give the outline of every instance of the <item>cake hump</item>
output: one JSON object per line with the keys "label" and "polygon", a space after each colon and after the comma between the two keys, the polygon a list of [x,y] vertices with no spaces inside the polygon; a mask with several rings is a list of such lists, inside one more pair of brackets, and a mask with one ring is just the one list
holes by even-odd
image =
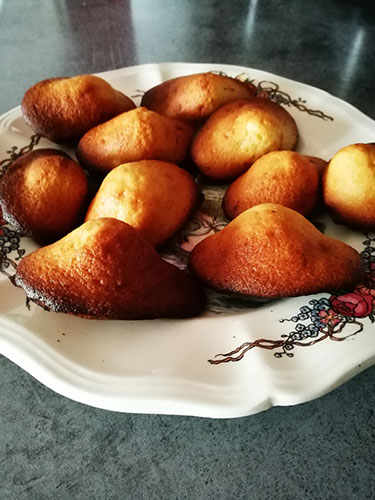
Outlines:
{"label": "cake hump", "polygon": [[300,214],[293,210],[277,204],[262,204],[248,209],[232,221],[220,232],[206,238],[195,247],[190,255],[189,268],[199,278],[208,285],[220,291],[252,297],[277,298],[304,295],[326,291],[339,290],[354,286],[362,278],[363,272],[360,257],[356,250],[344,243],[324,235]]}
{"label": "cake hump", "polygon": [[147,241],[133,227],[119,220],[110,218],[99,218],[87,222],[54,244],[38,249],[24,258],[18,266],[14,280],[15,284],[25,290],[27,298],[48,310],[68,313],[88,318],[105,319],[149,319],[167,317],[187,317],[197,315],[204,307],[204,297],[202,289],[191,276],[161,258]]}

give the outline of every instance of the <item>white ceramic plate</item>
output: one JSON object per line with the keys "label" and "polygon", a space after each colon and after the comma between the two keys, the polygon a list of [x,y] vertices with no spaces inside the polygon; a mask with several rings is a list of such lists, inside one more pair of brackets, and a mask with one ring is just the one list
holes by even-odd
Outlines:
{"label": "white ceramic plate", "polygon": [[[113,411],[189,415],[212,417],[238,417],[264,410],[273,405],[289,405],[301,403],[324,394],[372,364],[375,359],[375,327],[373,323],[375,304],[375,234],[354,233],[323,218],[318,223],[324,224],[325,232],[349,243],[362,253],[368,269],[367,284],[342,297],[333,297],[328,294],[296,298],[265,304],[244,304],[212,294],[208,311],[201,317],[187,320],[121,321],[94,321],[48,312],[34,305],[27,309],[23,291],[14,287],[5,276],[0,278],[0,352],[54,391],[79,402]],[[138,100],[141,92],[169,78],[204,71],[221,71],[231,76],[246,74],[259,88],[268,89],[271,97],[282,103],[295,118],[300,132],[298,151],[328,159],[340,148],[353,142],[375,142],[374,122],[350,105],[320,90],[264,72],[248,68],[210,64],[152,64],[113,71],[101,74],[115,87]],[[18,154],[34,147],[43,147],[52,144],[43,139],[31,139],[32,131],[24,124],[20,109],[15,108],[0,118],[0,158],[3,168]],[[204,206],[195,222],[186,229],[182,249],[177,240],[167,256],[181,265],[188,251],[201,237],[222,227],[218,212],[206,214]],[[3,268],[11,260],[16,263],[23,253],[35,248],[32,242],[13,233],[9,227],[2,225],[0,229],[0,250]],[[208,198],[218,198],[218,192],[208,187],[206,194]],[[10,264],[4,271],[13,272]]]}

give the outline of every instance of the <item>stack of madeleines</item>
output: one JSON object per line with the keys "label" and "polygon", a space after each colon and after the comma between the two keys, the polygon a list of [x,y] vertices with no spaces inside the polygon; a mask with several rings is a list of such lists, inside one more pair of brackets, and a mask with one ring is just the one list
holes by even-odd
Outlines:
{"label": "stack of madeleines", "polygon": [[[335,221],[359,228],[375,228],[375,144],[351,144],[337,153],[328,164],[322,159],[294,152],[299,132],[293,117],[279,104],[257,96],[253,86],[234,78],[212,73],[200,73],[169,80],[145,92],[140,107],[99,77],[88,75],[51,79],[37,83],[25,93],[22,103],[23,118],[34,132],[56,143],[75,147],[77,162],[57,148],[34,150],[16,159],[0,179],[0,205],[4,218],[20,232],[33,238],[42,247],[23,258],[12,281],[24,290],[28,298],[46,309],[99,319],[139,319],[188,317],[200,314],[205,308],[204,286],[243,297],[279,298],[349,288],[361,280],[363,273],[360,257],[356,250],[319,232],[307,217],[325,203]],[[230,221],[222,231],[201,241],[190,254],[186,273],[164,260],[158,252],[186,224],[203,199],[196,181],[198,177],[227,186],[222,204],[225,215]],[[92,179],[97,187],[92,193]]]}

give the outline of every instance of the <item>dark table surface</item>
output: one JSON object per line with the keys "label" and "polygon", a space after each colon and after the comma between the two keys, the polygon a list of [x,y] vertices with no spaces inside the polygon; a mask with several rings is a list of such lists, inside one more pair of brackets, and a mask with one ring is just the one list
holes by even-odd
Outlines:
{"label": "dark table surface", "polygon": [[[214,420],[192,417],[121,414],[89,407],[55,394],[7,359],[0,357],[0,499],[210,499],[375,499],[375,367],[370,368],[326,396],[298,406],[275,408],[253,416],[228,420]],[[375,22],[373,2],[337,0],[241,0],[229,2],[213,0],[112,0],[1,0],[0,5],[0,113],[19,104],[25,90],[39,80],[53,76],[97,72],[151,62],[202,62],[234,64],[260,69],[319,87],[349,102],[374,119],[375,115]]]}

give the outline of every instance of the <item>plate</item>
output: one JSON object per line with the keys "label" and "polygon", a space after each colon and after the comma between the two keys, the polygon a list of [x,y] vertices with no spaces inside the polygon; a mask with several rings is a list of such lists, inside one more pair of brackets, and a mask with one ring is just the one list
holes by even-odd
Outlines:
{"label": "plate", "polygon": [[[0,249],[2,274],[0,278],[0,352],[51,389],[64,396],[95,407],[122,412],[189,415],[220,418],[230,418],[253,414],[273,406],[298,404],[323,395],[374,363],[375,357],[375,233],[366,234],[353,232],[324,216],[315,222],[325,233],[347,242],[361,252],[367,270],[366,281],[346,295],[318,294],[269,303],[246,303],[210,293],[208,310],[199,318],[180,320],[126,321],[96,321],[48,312],[32,304],[27,309],[23,291],[14,287],[6,275],[12,273],[17,261],[37,246],[31,240],[21,237],[1,220],[0,227]],[[300,133],[298,151],[328,159],[343,146],[357,142],[374,142],[374,122],[352,106],[318,89],[255,69],[213,64],[166,63],[131,67],[100,74],[110,83],[139,102],[143,91],[169,78],[205,71],[220,72],[253,82],[259,92],[285,106],[295,119]],[[207,202],[165,254],[165,258],[183,266],[189,251],[200,239],[222,228],[225,223],[220,216],[220,191],[211,186],[204,186]],[[0,118],[0,168],[5,169],[17,156],[34,148],[51,146],[51,142],[34,135],[24,122],[19,106]]]}

